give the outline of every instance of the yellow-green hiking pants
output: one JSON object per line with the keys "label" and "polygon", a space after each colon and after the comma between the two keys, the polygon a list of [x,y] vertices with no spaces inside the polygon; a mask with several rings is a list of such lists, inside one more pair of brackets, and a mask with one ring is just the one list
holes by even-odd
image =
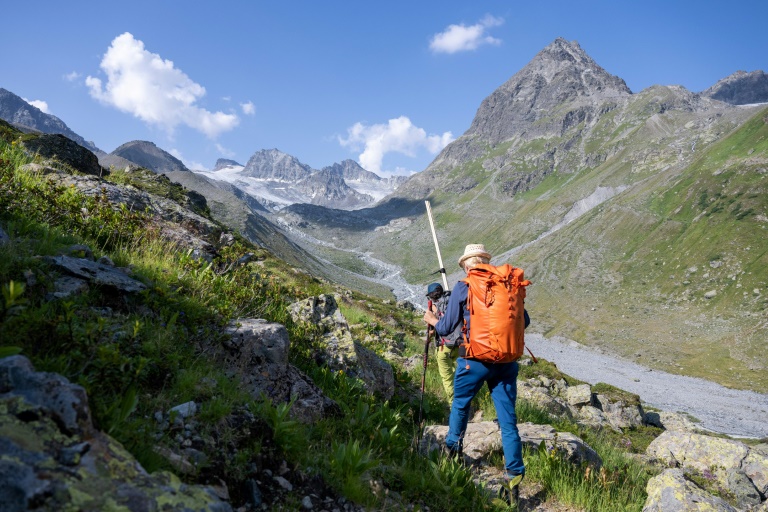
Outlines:
{"label": "yellow-green hiking pants", "polygon": [[448,401],[449,407],[452,403],[454,392],[454,379],[456,367],[456,361],[458,357],[459,349],[456,347],[449,349],[443,346],[437,347],[436,355],[439,372]]}

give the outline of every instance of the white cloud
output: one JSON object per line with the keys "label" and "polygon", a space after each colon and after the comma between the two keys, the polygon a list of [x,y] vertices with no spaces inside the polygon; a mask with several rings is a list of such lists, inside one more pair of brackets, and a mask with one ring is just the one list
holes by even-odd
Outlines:
{"label": "white cloud", "polygon": [[250,101],[249,101],[245,103],[241,103],[240,105],[244,114],[249,115],[254,115],[255,113],[255,105]]}
{"label": "white cloud", "polygon": [[81,77],[81,74],[75,71],[70,72],[70,73],[63,75],[64,80],[68,81],[69,82],[73,82],[77,80]]}
{"label": "white cloud", "polygon": [[497,45],[501,44],[501,40],[485,34],[487,29],[503,24],[503,19],[488,15],[475,25],[467,26],[463,24],[457,25],[453,24],[448,26],[444,31],[434,35],[430,43],[430,49],[436,53],[447,53],[451,54],[463,51],[475,50],[480,46],[486,44]]}
{"label": "white cloud", "polygon": [[42,100],[29,100],[25,98],[22,98],[24,101],[42,111],[43,113],[50,114],[49,108],[47,102],[46,102]]}
{"label": "white cloud", "polygon": [[347,139],[340,137],[338,139],[340,144],[345,147],[349,147],[355,150],[364,149],[359,156],[360,165],[371,172],[380,173],[383,159],[387,153],[395,152],[414,157],[418,149],[424,149],[433,154],[437,153],[453,140],[452,132],[446,132],[441,135],[427,135],[424,129],[414,126],[408,117],[402,116],[398,118],[389,120],[387,124],[378,124],[367,126],[358,122],[348,129],[348,135]]}
{"label": "white cloud", "polygon": [[229,149],[218,143],[214,145],[221,155],[227,158],[234,158],[235,154],[235,152]]}
{"label": "white cloud", "polygon": [[191,160],[186,159],[178,149],[170,149],[168,152],[173,156],[182,161],[182,162],[188,169],[193,170],[207,170],[204,164]]}
{"label": "white cloud", "polygon": [[236,114],[226,114],[222,112],[211,112],[197,105],[197,101],[205,95],[205,88],[191,80],[185,73],[175,67],[174,63],[146,50],[143,42],[135,39],[132,34],[127,32],[115,38],[105,54],[100,65],[107,77],[107,83],[103,84],[101,79],[89,75],[86,79],[86,84],[90,89],[91,96],[101,102],[133,115],[150,124],[164,128],[170,135],[178,125],[183,124],[201,132],[214,139],[221,133],[232,129],[240,122]]}

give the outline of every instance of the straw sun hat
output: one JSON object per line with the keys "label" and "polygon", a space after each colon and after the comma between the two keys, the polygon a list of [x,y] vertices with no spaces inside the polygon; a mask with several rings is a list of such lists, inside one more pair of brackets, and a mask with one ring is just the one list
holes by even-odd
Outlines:
{"label": "straw sun hat", "polygon": [[463,266],[463,262],[467,259],[474,256],[484,257],[490,259],[491,259],[491,254],[486,251],[483,244],[470,244],[465,247],[464,254],[458,259],[459,266]]}

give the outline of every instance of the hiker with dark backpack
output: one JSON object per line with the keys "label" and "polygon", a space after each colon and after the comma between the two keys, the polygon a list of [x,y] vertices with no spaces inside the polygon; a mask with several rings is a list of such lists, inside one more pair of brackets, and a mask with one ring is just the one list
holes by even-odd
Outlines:
{"label": "hiker with dark backpack", "polygon": [[524,280],[522,270],[506,264],[498,267],[490,265],[491,256],[481,244],[470,244],[466,248],[458,263],[467,274],[467,279],[458,282],[451,293],[443,318],[439,318],[429,311],[424,314],[424,321],[433,326],[438,336],[452,333],[457,326],[463,326],[464,340],[460,347],[454,381],[454,397],[450,415],[446,446],[449,456],[462,458],[463,439],[468,421],[471,401],[483,385],[487,384],[495,406],[501,434],[507,481],[501,490],[509,504],[516,504],[519,498],[519,486],[525,472],[515,410],[517,391],[518,359],[524,350],[524,330],[530,321],[524,307],[525,287],[531,282]]}
{"label": "hiker with dark backpack", "polygon": [[[454,393],[454,378],[456,366],[456,362],[459,354],[459,345],[463,342],[462,326],[458,325],[451,333],[446,336],[435,335],[435,339],[436,357],[438,369],[448,402],[450,407],[452,404]],[[432,307],[431,311],[438,319],[444,316],[448,301],[451,291],[444,292],[442,285],[438,283],[433,283],[428,286],[427,292],[427,296],[431,301]]]}

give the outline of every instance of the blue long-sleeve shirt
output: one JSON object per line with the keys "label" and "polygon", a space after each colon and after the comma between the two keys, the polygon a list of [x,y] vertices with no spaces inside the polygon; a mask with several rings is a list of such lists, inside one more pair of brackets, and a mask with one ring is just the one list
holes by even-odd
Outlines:
{"label": "blue long-sleeve shirt", "polygon": [[[454,287],[452,291],[444,314],[435,326],[435,330],[439,336],[446,336],[452,333],[459,325],[463,324],[464,316],[468,294],[468,285],[460,280]],[[467,310],[466,319],[467,317],[467,333],[469,328],[469,315]]]}

